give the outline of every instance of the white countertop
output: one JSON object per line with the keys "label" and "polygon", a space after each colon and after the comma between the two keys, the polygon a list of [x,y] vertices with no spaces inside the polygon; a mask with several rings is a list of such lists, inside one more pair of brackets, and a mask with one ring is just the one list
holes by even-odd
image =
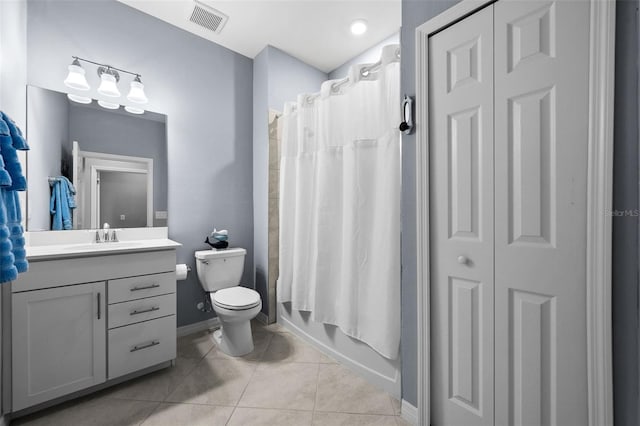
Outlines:
{"label": "white countertop", "polygon": [[168,233],[166,228],[134,228],[118,230],[119,242],[94,243],[95,231],[49,231],[35,233],[26,233],[27,241],[26,249],[27,259],[30,261],[47,260],[63,258],[97,256],[170,249],[174,249],[183,245],[175,241],[168,239]]}

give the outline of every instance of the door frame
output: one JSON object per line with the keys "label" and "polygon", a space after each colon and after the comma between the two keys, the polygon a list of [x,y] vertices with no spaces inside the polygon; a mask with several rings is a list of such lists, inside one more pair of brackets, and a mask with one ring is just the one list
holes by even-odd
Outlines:
{"label": "door frame", "polygon": [[[611,284],[611,223],[613,166],[613,132],[615,33],[615,2],[598,0],[584,0],[590,2],[588,157],[587,184],[587,242],[586,265],[588,412],[589,426],[613,426]],[[416,254],[417,258],[418,378],[417,400],[418,406],[418,424],[427,426],[430,422],[430,301],[429,202],[430,195],[429,168],[428,95],[428,42],[429,37],[494,2],[496,0],[462,0],[461,2],[416,28],[416,118],[416,219],[417,233]]]}

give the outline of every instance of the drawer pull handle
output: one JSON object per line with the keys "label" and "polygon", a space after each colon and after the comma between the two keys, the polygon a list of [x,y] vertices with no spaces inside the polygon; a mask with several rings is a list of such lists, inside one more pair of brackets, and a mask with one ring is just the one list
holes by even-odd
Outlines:
{"label": "drawer pull handle", "polygon": [[131,352],[133,352],[148,348],[155,346],[160,344],[159,340],[155,340],[147,344],[141,345],[137,345],[133,347],[130,351]]}
{"label": "drawer pull handle", "polygon": [[131,316],[145,313],[152,312],[160,310],[160,308],[159,306],[155,306],[144,310],[135,310],[131,312],[130,313]]}
{"label": "drawer pull handle", "polygon": [[139,286],[137,286],[130,289],[131,292],[143,290],[151,289],[160,287],[160,284],[152,284],[150,285],[137,287]]}

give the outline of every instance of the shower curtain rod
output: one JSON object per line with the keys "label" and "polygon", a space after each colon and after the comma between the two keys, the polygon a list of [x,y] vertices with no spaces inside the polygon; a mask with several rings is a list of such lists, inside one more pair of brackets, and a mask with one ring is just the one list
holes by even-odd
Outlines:
{"label": "shower curtain rod", "polygon": [[[376,62],[368,66],[363,66],[360,70],[360,74],[364,77],[368,76],[372,72],[374,72],[378,70],[382,64],[382,58]],[[335,92],[341,87],[349,82],[349,77],[345,77],[331,85],[331,91]],[[309,95],[305,98],[308,103],[311,103],[320,96],[320,92],[315,94]],[[396,56],[400,59],[400,51],[398,48],[396,51]]]}
{"label": "shower curtain rod", "polygon": [[[361,67],[360,74],[365,77],[369,75],[369,73],[376,71],[382,64],[382,60],[380,60],[375,63],[369,66]],[[335,83],[331,86],[332,91],[335,91],[345,84],[349,81],[349,77],[347,77]]]}
{"label": "shower curtain rod", "polygon": [[[363,67],[360,71],[361,75],[366,76],[370,73],[377,70],[381,66],[382,62],[381,60],[371,65]],[[340,87],[349,82],[349,77],[342,78],[344,79],[339,80],[331,85],[331,91],[336,92]],[[310,104],[316,99],[320,97],[321,94],[319,92],[314,94],[308,95],[306,98],[306,102]]]}

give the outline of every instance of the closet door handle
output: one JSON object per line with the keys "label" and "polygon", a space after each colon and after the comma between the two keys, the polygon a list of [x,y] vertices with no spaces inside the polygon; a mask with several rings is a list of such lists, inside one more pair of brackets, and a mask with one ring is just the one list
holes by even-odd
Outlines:
{"label": "closet door handle", "polygon": [[100,320],[101,318],[101,294],[99,291],[97,294],[97,319]]}
{"label": "closet door handle", "polygon": [[150,285],[137,287],[139,286],[137,286],[130,289],[131,292],[143,290],[151,289],[160,287],[160,284],[152,284]]}
{"label": "closet door handle", "polygon": [[469,260],[466,256],[462,256],[462,255],[457,257],[457,261],[459,264],[466,265],[469,261]]}
{"label": "closet door handle", "polygon": [[159,306],[155,306],[150,308],[142,310],[135,310],[131,312],[130,313],[131,316],[146,313],[160,310],[160,308]]}
{"label": "closet door handle", "polygon": [[130,349],[130,352],[133,352],[148,348],[155,346],[160,344],[159,340],[155,340],[147,344],[141,345],[137,345]]}

